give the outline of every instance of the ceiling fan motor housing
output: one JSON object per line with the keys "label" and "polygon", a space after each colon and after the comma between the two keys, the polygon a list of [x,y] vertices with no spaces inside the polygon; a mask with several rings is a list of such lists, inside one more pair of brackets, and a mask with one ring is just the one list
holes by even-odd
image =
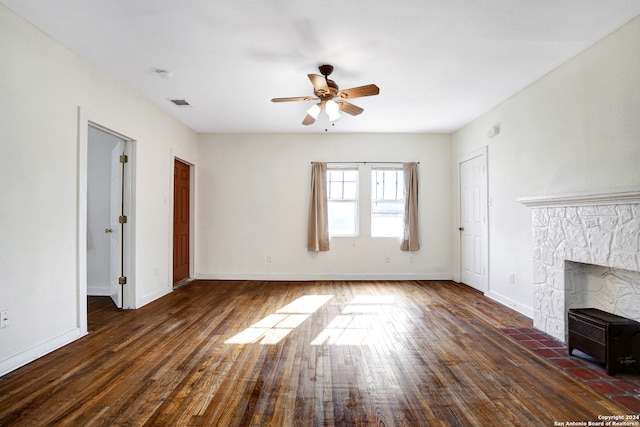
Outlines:
{"label": "ceiling fan motor housing", "polygon": [[320,88],[314,90],[314,94],[322,100],[325,101],[329,99],[333,98],[337,95],[339,88],[337,84],[332,80],[326,79],[328,91],[324,89]]}
{"label": "ceiling fan motor housing", "polygon": [[323,101],[326,101],[333,98],[337,95],[339,88],[337,84],[332,80],[328,79],[328,76],[333,73],[334,66],[327,64],[318,66],[320,72],[325,78],[328,87],[328,91],[323,88],[316,88],[313,93]]}

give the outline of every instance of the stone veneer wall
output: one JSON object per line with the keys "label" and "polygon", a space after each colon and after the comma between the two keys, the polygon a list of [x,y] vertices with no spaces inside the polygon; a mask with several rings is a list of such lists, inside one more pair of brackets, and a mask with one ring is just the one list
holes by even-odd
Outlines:
{"label": "stone veneer wall", "polygon": [[611,267],[640,272],[640,204],[618,204],[614,205],[573,206],[553,206],[533,208],[533,262],[534,326],[558,339],[566,341],[566,309],[574,307],[582,301],[579,287],[586,286],[579,280],[564,280],[568,276],[587,276],[568,261]]}

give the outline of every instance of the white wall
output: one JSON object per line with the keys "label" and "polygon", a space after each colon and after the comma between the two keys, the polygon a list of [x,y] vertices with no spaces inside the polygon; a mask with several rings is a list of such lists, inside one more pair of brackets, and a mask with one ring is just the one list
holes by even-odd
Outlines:
{"label": "white wall", "polygon": [[169,276],[171,211],[170,207],[172,166],[170,153],[175,149],[195,159],[197,149],[195,133],[168,116],[136,94],[111,79],[4,7],[0,5],[0,118],[0,179],[4,184],[0,193],[0,291],[0,310],[9,310],[11,326],[0,330],[0,375],[82,335],[79,310],[83,297],[79,292],[78,192],[79,106],[129,130],[137,137],[136,189],[136,216],[135,279],[137,306],[170,291],[171,284]]}
{"label": "white wall", "polygon": [[[451,218],[450,137],[444,135],[389,134],[327,134],[199,135],[197,193],[198,207],[197,276],[203,278],[325,279],[338,278],[451,278],[451,243],[452,223]],[[314,254],[307,251],[307,227],[312,161],[338,162],[343,161],[419,161],[420,232],[421,251],[413,253],[400,251],[399,239],[371,238],[363,233],[368,230],[368,216],[361,214],[361,235],[356,238],[331,238],[331,251]],[[369,165],[361,165],[361,184],[369,186]],[[370,198],[361,202],[361,212],[367,212]],[[390,257],[390,263],[385,263],[385,255]],[[269,254],[273,262],[266,262]],[[360,194],[370,197],[367,191]]]}
{"label": "white wall", "polygon": [[[640,18],[635,20],[571,60],[465,127],[453,135],[452,175],[457,189],[457,159],[479,147],[488,145],[490,218],[490,296],[530,314],[532,305],[532,234],[531,211],[515,200],[520,197],[636,186],[640,184],[640,35]],[[453,244],[454,264],[459,271],[459,243],[455,238]],[[492,139],[487,138],[487,131],[496,124],[500,124],[500,134]],[[515,273],[515,284],[508,284],[509,273]],[[454,216],[458,211],[458,199],[454,197]]]}

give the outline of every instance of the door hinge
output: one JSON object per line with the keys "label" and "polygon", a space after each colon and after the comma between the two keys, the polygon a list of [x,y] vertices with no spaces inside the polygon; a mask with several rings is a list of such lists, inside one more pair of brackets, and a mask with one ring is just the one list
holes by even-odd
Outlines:
{"label": "door hinge", "polygon": [[127,284],[127,277],[119,277],[118,280],[118,284],[123,285]]}
{"label": "door hinge", "polygon": [[123,155],[120,156],[120,163],[124,163],[123,164],[128,162],[128,156],[123,154]]}
{"label": "door hinge", "polygon": [[127,216],[119,216],[119,219],[118,220],[120,224],[126,224],[127,222]]}

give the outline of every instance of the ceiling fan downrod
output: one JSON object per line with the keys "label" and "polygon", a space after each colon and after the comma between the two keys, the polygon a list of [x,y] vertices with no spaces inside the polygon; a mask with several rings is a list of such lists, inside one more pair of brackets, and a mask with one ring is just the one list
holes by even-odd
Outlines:
{"label": "ceiling fan downrod", "polygon": [[319,68],[320,73],[324,76],[326,80],[328,80],[328,76],[332,74],[334,68],[333,66],[328,64],[323,64],[325,65],[320,65]]}

